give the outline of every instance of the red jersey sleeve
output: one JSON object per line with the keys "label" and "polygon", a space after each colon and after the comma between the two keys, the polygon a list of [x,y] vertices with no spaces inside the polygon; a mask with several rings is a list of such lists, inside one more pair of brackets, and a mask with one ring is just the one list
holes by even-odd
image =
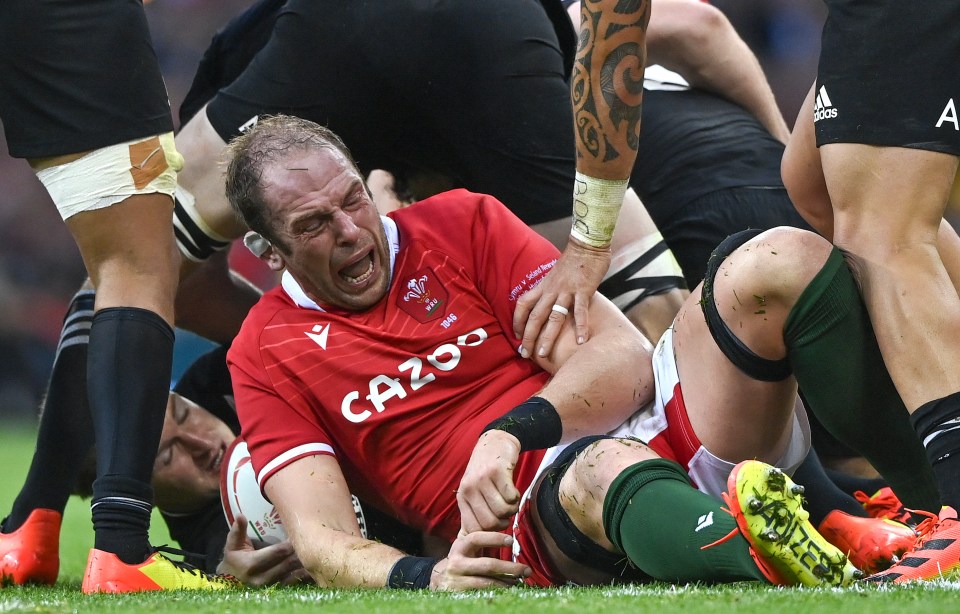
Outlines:
{"label": "red jersey sleeve", "polygon": [[539,284],[556,263],[559,253],[555,247],[525,224],[500,202],[491,196],[482,196],[476,211],[476,220],[472,225],[473,255],[478,287],[489,302],[501,326],[512,336],[513,318],[517,300],[528,291]]}
{"label": "red jersey sleeve", "polygon": [[266,481],[281,468],[300,458],[317,454],[336,455],[327,435],[318,425],[309,412],[304,412],[285,400],[275,389],[261,362],[261,356],[257,346],[248,342],[250,330],[242,330],[228,353],[227,360],[231,375],[237,410],[242,429],[242,435],[248,446],[259,486],[262,493]]}

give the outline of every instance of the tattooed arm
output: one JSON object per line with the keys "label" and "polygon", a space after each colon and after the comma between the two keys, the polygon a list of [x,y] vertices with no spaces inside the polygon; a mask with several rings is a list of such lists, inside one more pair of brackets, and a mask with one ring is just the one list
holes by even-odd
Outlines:
{"label": "tattooed arm", "polygon": [[640,127],[643,75],[646,58],[646,32],[651,13],[649,0],[586,0],[581,3],[581,24],[578,50],[571,80],[571,87],[577,150],[577,170],[592,177],[607,179],[625,179],[629,177],[636,158]]}
{"label": "tattooed arm", "polygon": [[650,0],[586,0],[581,3],[581,25],[577,55],[571,79],[571,89],[577,157],[577,176],[574,187],[572,230],[566,248],[552,271],[539,286],[530,291],[518,301],[514,321],[515,334],[522,335],[521,351],[525,356],[548,355],[572,306],[578,342],[583,343],[589,336],[588,310],[591,298],[610,265],[610,241],[627,183],[637,155],[646,53],[646,32],[650,17]]}

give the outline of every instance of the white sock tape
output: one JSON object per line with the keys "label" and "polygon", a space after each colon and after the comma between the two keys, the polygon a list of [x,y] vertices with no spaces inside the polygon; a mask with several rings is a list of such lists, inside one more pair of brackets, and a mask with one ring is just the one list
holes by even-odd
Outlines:
{"label": "white sock tape", "polygon": [[573,196],[573,222],[570,234],[580,242],[595,248],[606,248],[610,245],[624,196],[628,186],[628,180],[609,180],[595,178],[576,172]]}

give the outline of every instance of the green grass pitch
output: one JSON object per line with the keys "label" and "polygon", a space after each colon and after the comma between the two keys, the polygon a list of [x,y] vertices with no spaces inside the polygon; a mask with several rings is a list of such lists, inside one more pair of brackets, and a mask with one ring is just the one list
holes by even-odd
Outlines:
{"label": "green grass pitch", "polygon": [[[85,596],[78,590],[88,550],[93,542],[88,502],[73,498],[67,508],[61,538],[61,569],[59,582],[53,587],[10,587],[0,590],[0,612],[163,612],[216,613],[333,611],[355,614],[454,613],[518,613],[649,612],[659,614],[682,611],[731,614],[776,614],[782,612],[800,612],[804,614],[891,613],[919,612],[926,613],[960,612],[960,583],[940,583],[902,588],[859,587],[845,590],[817,590],[768,587],[750,583],[712,587],[677,587],[663,584],[607,588],[518,589],[458,594],[420,593],[393,591],[326,590],[309,587],[250,590],[213,594],[181,593]],[[34,443],[34,432],[28,428],[14,428],[7,424],[0,431],[0,466],[4,467],[0,484],[0,516],[8,511],[26,473]],[[155,544],[169,543],[162,520],[155,514],[151,538]]]}

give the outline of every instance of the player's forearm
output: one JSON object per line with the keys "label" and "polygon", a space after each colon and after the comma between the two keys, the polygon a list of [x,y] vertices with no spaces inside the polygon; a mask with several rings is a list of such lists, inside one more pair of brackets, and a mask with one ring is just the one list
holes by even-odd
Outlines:
{"label": "player's forearm", "polygon": [[602,179],[626,179],[630,175],[637,153],[641,113],[643,74],[646,58],[645,44],[647,25],[650,18],[650,0],[639,0],[636,10],[624,13],[616,10],[620,3],[616,0],[585,0],[581,6],[581,45],[578,51],[571,80],[578,172]]}
{"label": "player's forearm", "polygon": [[292,544],[302,564],[319,586],[331,587],[381,588],[385,586],[393,565],[405,555],[399,550],[362,537],[348,486],[335,457],[321,454],[302,457],[284,466],[268,478],[264,486],[264,493],[275,505]]}
{"label": "player's forearm", "polygon": [[378,542],[321,527],[313,527],[299,532],[291,537],[296,551],[304,566],[319,586],[324,587],[353,588],[382,588],[387,586],[387,581],[391,570],[398,560],[406,555],[401,551]]}
{"label": "player's forearm", "polygon": [[731,23],[719,9],[704,3],[672,0],[660,0],[651,19],[648,46],[650,62],[660,64],[679,73],[694,87],[718,94],[738,104],[756,116],[775,138],[785,142],[789,132],[765,75],[755,55],[739,35]]}
{"label": "player's forearm", "polygon": [[692,86],[713,90],[752,113],[771,134],[784,144],[789,136],[789,130],[764,73],[756,57],[741,39],[737,37],[724,48],[725,53],[706,66],[689,80]]}

